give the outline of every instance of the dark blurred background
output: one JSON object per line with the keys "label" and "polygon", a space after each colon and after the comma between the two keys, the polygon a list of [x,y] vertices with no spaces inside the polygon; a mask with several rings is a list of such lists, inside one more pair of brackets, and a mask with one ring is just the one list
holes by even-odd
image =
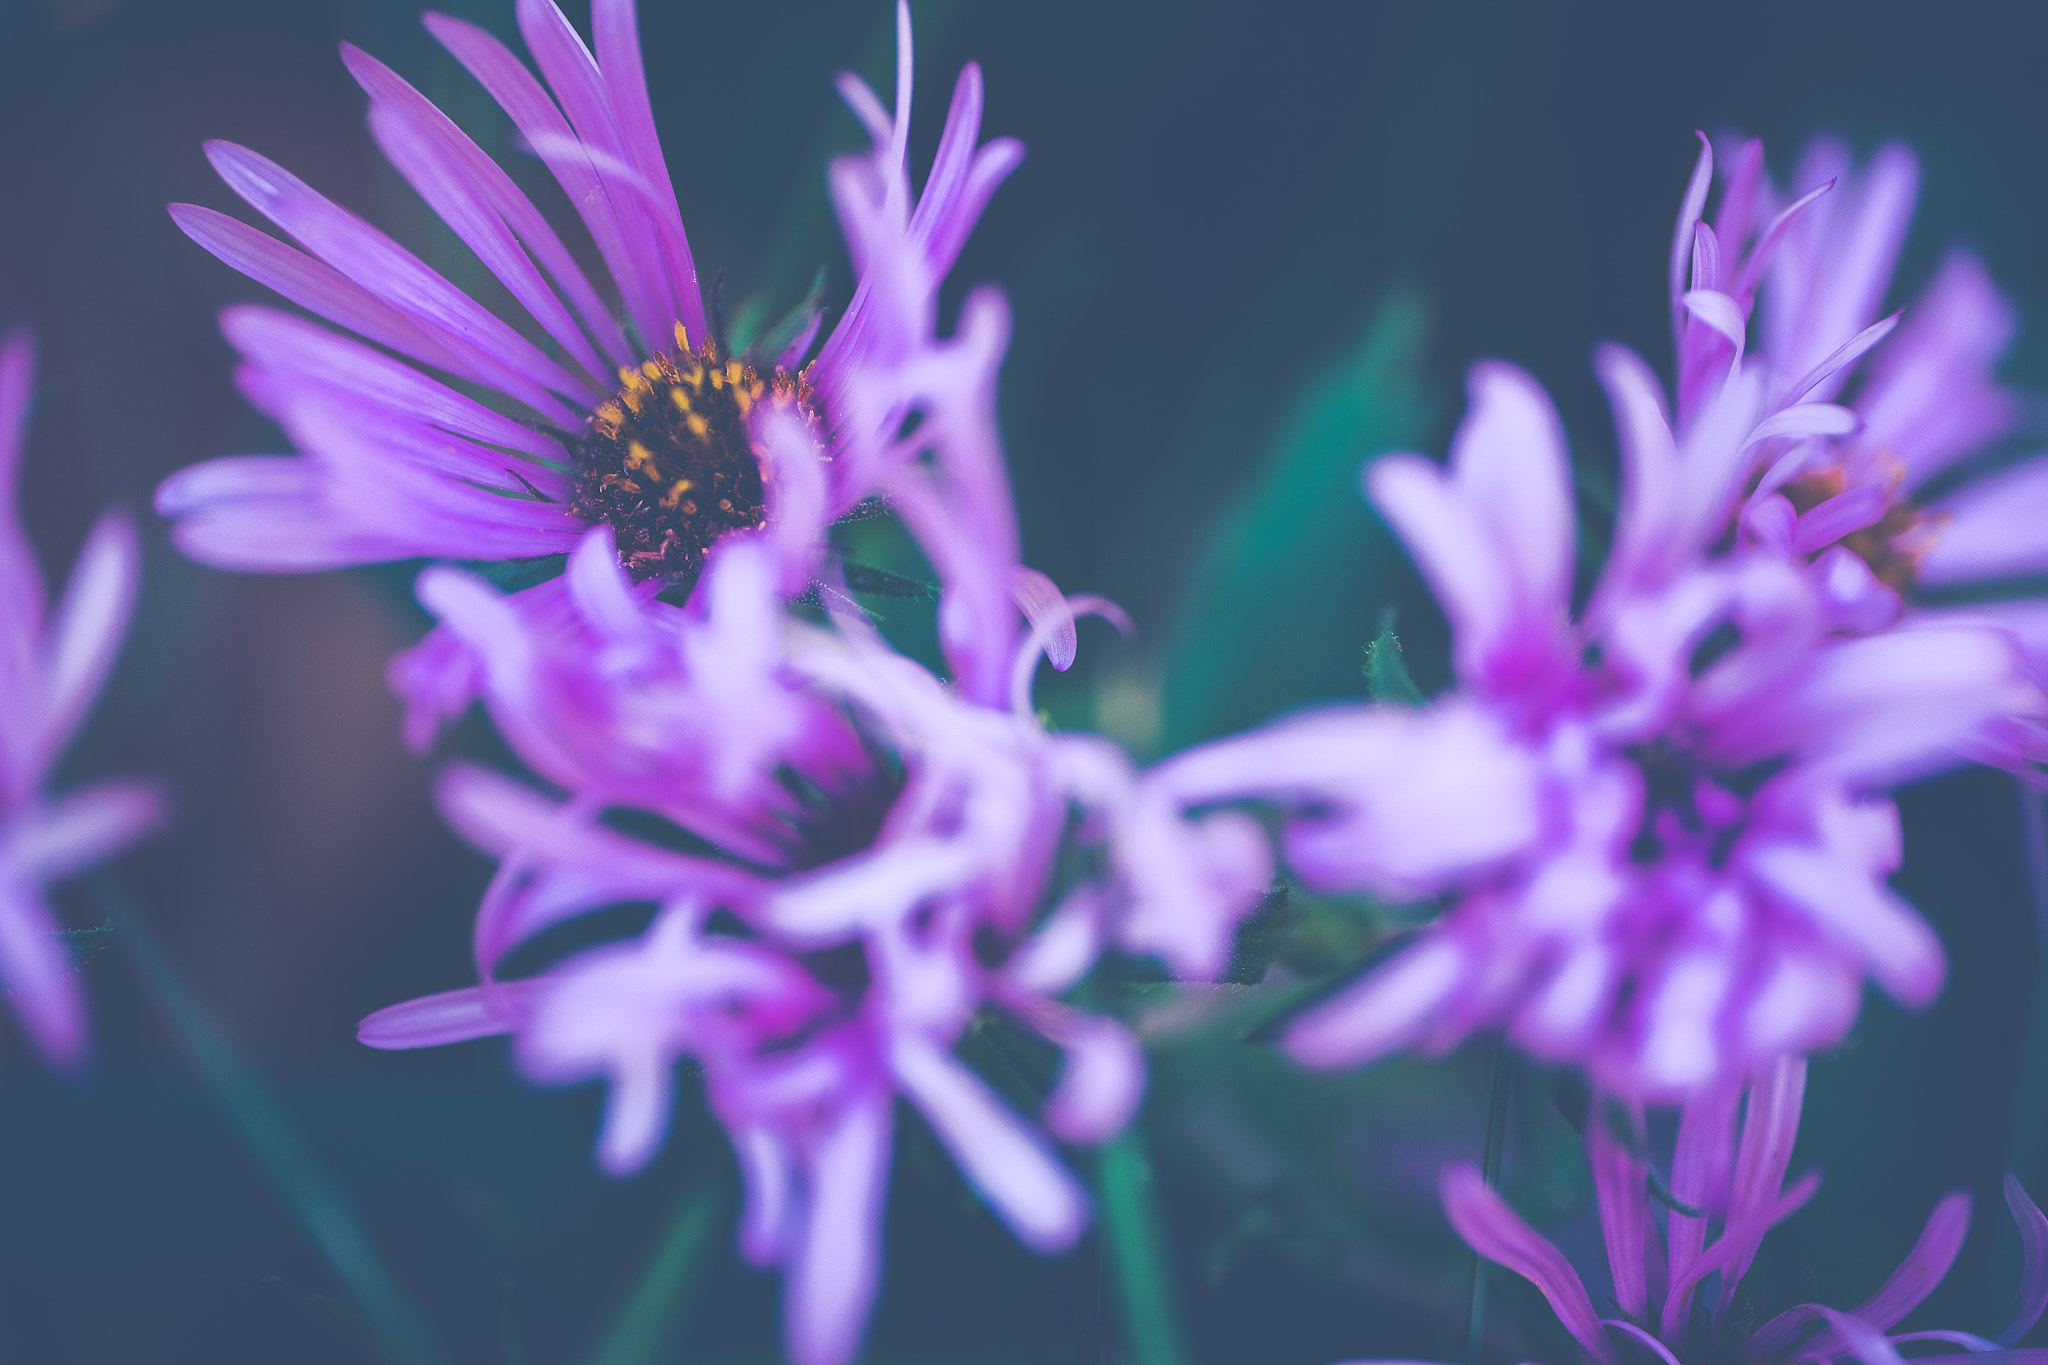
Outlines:
{"label": "dark blurred background", "polygon": [[[2048,257],[2038,248],[2048,196],[2048,12],[2036,6],[1263,3],[917,3],[920,170],[961,63],[985,64],[989,132],[1023,138],[1031,157],[996,199],[955,278],[1006,287],[1017,315],[1004,412],[1029,557],[1069,589],[1109,593],[1139,620],[1135,644],[1089,636],[1082,665],[1040,691],[1060,724],[1101,726],[1148,756],[1319,699],[1362,695],[1363,646],[1392,618],[1425,690],[1444,679],[1442,627],[1354,490],[1360,460],[1391,445],[1441,450],[1472,358],[1512,358],[1549,385],[1589,471],[1612,463],[1605,413],[1585,363],[1596,340],[1624,340],[1668,370],[1662,272],[1697,128],[1763,134],[1781,179],[1808,136],[1833,129],[1864,153],[1895,137],[1920,151],[1925,187],[1893,305],[1907,303],[1951,241],[1973,244],[2022,310],[2010,379],[2048,388]],[[86,966],[99,1052],[86,1080],[55,1082],[0,1028],[0,1359],[45,1362],[349,1362],[375,1359],[349,1287],[304,1220],[306,1179],[333,1193],[450,1361],[537,1365],[603,1358],[776,1359],[775,1284],[730,1255],[730,1158],[687,1083],[669,1148],[649,1172],[621,1184],[590,1167],[599,1091],[528,1091],[496,1042],[422,1054],[374,1054],[353,1042],[355,1021],[384,1003],[469,983],[468,919],[490,869],[439,825],[424,763],[401,752],[382,662],[422,630],[405,569],[301,578],[230,578],[178,560],[152,525],[143,607],[120,668],[65,772],[156,774],[177,794],[176,827],[117,868],[143,934],[117,932]],[[165,473],[208,456],[281,448],[233,390],[214,314],[260,292],[182,238],[162,212],[171,199],[241,211],[202,159],[202,138],[245,141],[392,232],[465,286],[481,272],[375,153],[335,44],[350,39],[388,61],[512,163],[506,123],[397,0],[0,0],[0,316],[38,327],[45,387],[25,466],[31,534],[54,576],[106,504],[143,509]],[[1259,992],[1217,993],[1161,1048],[1145,1125],[1189,1358],[1205,1365],[1311,1365],[1360,1355],[1457,1358],[1469,1270],[1434,1213],[1434,1164],[1479,1151],[1486,1105],[1483,1060],[1469,1054],[1342,1079],[1299,1076],[1240,1034]],[[1967,773],[1907,793],[1908,890],[1951,947],[1952,986],[1924,1018],[1873,1002],[1852,1044],[1817,1063],[1800,1163],[1826,1166],[1824,1193],[1775,1240],[1763,1267],[1775,1294],[1852,1305],[1877,1287],[1942,1191],[1976,1187],[1981,1219],[1952,1280],[1910,1324],[1995,1331],[2008,1312],[2017,1242],[1994,1190],[2007,1162],[2043,1194],[2039,1129],[2013,1117],[2025,1013],[2038,953],[2011,784]],[[653,99],[699,265],[774,314],[796,302],[821,264],[846,296],[822,167],[857,137],[829,82],[846,65],[887,89],[890,15],[883,0],[738,5],[642,0]],[[1016,1249],[908,1122],[892,1191],[889,1267],[870,1360],[1104,1363],[1132,1355],[1096,1243],[1048,1263]],[[1510,1192],[1577,1248],[1591,1247],[1583,1169],[1541,1077],[1519,1075],[1509,1134]],[[307,1160],[298,1186],[269,1177],[221,1101],[223,1075],[260,1086]],[[1490,1354],[1565,1359],[1534,1298],[1493,1275]],[[106,921],[109,894],[83,882],[62,895],[73,925]],[[510,0],[450,6],[516,43]],[[200,1016],[163,1008],[165,980],[186,986]],[[670,1286],[635,1320],[634,1285]],[[203,1047],[207,1019],[234,1057]]]}

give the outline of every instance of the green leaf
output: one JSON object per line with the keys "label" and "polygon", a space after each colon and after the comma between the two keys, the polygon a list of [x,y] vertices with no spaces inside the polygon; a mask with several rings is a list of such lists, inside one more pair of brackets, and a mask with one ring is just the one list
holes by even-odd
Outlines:
{"label": "green leaf", "polygon": [[500,561],[481,561],[468,563],[464,566],[483,577],[502,592],[510,594],[558,577],[566,570],[568,556],[563,553],[521,559]]}
{"label": "green leaf", "polygon": [[1257,723],[1290,706],[1358,693],[1357,644],[1372,637],[1403,570],[1403,556],[1360,492],[1359,477],[1366,460],[1389,449],[1419,444],[1429,433],[1432,409],[1423,399],[1418,370],[1431,324],[1425,303],[1412,292],[1396,292],[1379,307],[1358,342],[1311,381],[1280,424],[1277,437],[1259,461],[1262,472],[1218,532],[1192,577],[1166,663],[1162,741],[1170,749]]}
{"label": "green leaf", "polygon": [[1375,702],[1408,706],[1422,706],[1426,700],[1414,684],[1405,664],[1398,638],[1390,628],[1384,628],[1379,636],[1367,646],[1367,662],[1364,670],[1369,694]]}
{"label": "green leaf", "polygon": [[865,595],[904,600],[935,601],[940,596],[937,584],[893,572],[848,559],[842,565],[847,586],[851,591]]}
{"label": "green leaf", "polygon": [[827,270],[820,266],[803,300],[756,339],[749,333],[747,346],[742,347],[737,330],[734,339],[735,350],[750,349],[766,362],[772,363],[795,339],[821,309],[827,281]]}

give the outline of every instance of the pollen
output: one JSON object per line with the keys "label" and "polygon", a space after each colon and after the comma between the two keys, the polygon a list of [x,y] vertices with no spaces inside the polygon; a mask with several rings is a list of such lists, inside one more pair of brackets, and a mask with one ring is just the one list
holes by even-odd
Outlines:
{"label": "pollen", "polygon": [[622,561],[636,579],[686,580],[695,574],[712,545],[727,533],[764,524],[766,500],[763,469],[748,437],[747,420],[758,405],[794,409],[812,431],[819,431],[815,394],[802,376],[779,370],[763,372],[747,359],[723,354],[714,340],[692,348],[687,330],[675,327],[676,348],[619,371],[619,388],[596,406],[574,450],[578,473],[573,511],[588,521],[612,525]]}
{"label": "pollen", "polygon": [[[1939,534],[1945,515],[1921,508],[1900,490],[1905,469],[1894,460],[1888,460],[1891,493],[1879,520],[1846,536],[1839,543],[1866,562],[1874,577],[1902,594],[1910,592],[1917,582],[1920,563]],[[1846,472],[1836,466],[1808,472],[1788,482],[1781,490],[1801,515],[1844,491],[1848,482]]]}

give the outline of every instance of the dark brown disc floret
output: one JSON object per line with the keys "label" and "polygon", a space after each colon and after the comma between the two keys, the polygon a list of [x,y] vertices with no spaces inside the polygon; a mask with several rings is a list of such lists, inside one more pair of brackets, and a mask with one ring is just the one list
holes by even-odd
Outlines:
{"label": "dark brown disc floret", "polygon": [[760,404],[793,408],[815,429],[815,399],[803,377],[778,369],[764,377],[749,360],[723,355],[713,339],[694,349],[680,323],[675,330],[676,347],[619,372],[620,388],[596,407],[574,451],[577,468],[574,511],[587,520],[608,522],[614,529],[621,561],[635,579],[683,580],[695,575],[712,545],[728,532],[762,526],[767,502],[763,468],[748,436],[748,420]]}

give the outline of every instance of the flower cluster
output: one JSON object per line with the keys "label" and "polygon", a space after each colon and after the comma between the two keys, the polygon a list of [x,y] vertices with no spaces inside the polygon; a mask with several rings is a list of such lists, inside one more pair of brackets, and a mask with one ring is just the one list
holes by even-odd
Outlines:
{"label": "flower cluster", "polygon": [[[208,210],[177,208],[179,225],[232,264],[404,358],[491,390],[529,415],[518,421],[365,344],[263,309],[229,313],[246,389],[304,448],[303,456],[215,461],[167,481],[159,498],[187,552],[220,564],[283,571],[424,554],[476,560],[567,552],[562,576],[508,597],[466,569],[429,568],[417,590],[440,626],[391,668],[416,748],[478,700],[516,753],[559,797],[479,769],[454,767],[439,788],[447,818],[500,862],[473,935],[480,984],[387,1008],[362,1024],[366,1044],[407,1049],[506,1033],[534,1080],[609,1082],[598,1160],[616,1174],[640,1169],[661,1146],[678,1061],[693,1058],[746,1176],[742,1251],[786,1271],[786,1338],[799,1365],[841,1365],[857,1349],[880,1275],[881,1224],[897,1096],[913,1105],[1019,1240],[1043,1252],[1069,1247],[1088,1222],[1088,1198],[1048,1141],[1100,1142],[1122,1129],[1142,1095],[1143,1058],[1124,1024],[1064,1001],[1106,951],[1155,956],[1180,975],[1217,975],[1228,962],[1234,925],[1271,880],[1264,834],[1242,813],[1188,819],[1104,739],[1047,733],[1029,704],[1037,662],[1072,663],[1078,614],[1122,615],[1024,568],[994,412],[1009,315],[998,293],[971,293],[950,336],[940,331],[936,292],[988,196],[1020,156],[1013,142],[978,147],[980,73],[964,72],[921,197],[909,187],[910,29],[901,6],[895,110],[850,76],[841,87],[873,146],[833,165],[830,188],[859,281],[847,312],[815,355],[813,316],[773,360],[728,354],[706,323],[649,118],[629,4],[595,6],[596,64],[547,0],[528,0],[520,24],[562,110],[495,41],[457,21],[429,18],[434,34],[485,83],[575,200],[624,300],[628,326],[615,325],[530,203],[452,124],[372,58],[348,51],[384,150],[561,349],[544,356],[371,228],[242,148],[210,149],[228,182],[314,253],[306,257]],[[850,598],[826,528],[866,498],[883,502],[915,536],[940,577],[939,636],[951,684],[889,647]],[[1040,1094],[1000,1095],[954,1051],[969,1030],[1036,1036],[1063,1058]],[[506,963],[569,919],[634,902],[655,907],[646,930],[508,977]]]}
{"label": "flower cluster", "polygon": [[58,798],[44,791],[54,765],[96,697],[125,636],[139,581],[139,548],[133,524],[121,512],[107,512],[91,530],[61,599],[51,609],[33,550],[23,533],[15,493],[34,386],[34,344],[24,331],[0,339],[0,926],[0,974],[11,1004],[37,1049],[54,1066],[80,1063],[89,1043],[84,1007],[46,898],[46,886],[98,862],[145,835],[162,820],[161,799],[153,787],[133,781],[105,781]]}
{"label": "flower cluster", "polygon": [[[1050,732],[1030,704],[1038,664],[1074,661],[1079,616],[1123,617],[1024,566],[995,412],[1010,315],[999,292],[970,292],[945,330],[938,291],[1020,146],[980,139],[982,76],[963,71],[921,194],[908,175],[912,35],[900,2],[894,107],[849,75],[840,84],[871,145],[831,166],[829,189],[857,278],[830,333],[813,307],[736,349],[705,302],[650,110],[632,0],[594,0],[592,52],[552,0],[518,0],[518,24],[540,73],[474,25],[429,15],[431,33],[489,92],[571,201],[603,272],[595,279],[510,175],[394,71],[345,48],[383,152],[523,311],[499,318],[385,235],[248,148],[208,147],[226,183],[299,247],[192,204],[171,215],[200,246],[331,325],[252,306],[225,314],[243,389],[300,453],[212,460],[167,479],[157,498],[185,552],[220,567],[289,572],[405,559],[562,561],[560,575],[509,595],[469,568],[428,567],[416,589],[438,626],[390,667],[416,751],[477,703],[541,785],[455,765],[438,788],[447,819],[499,863],[473,928],[478,984],[391,1006],[362,1022],[367,1045],[406,1049],[504,1035],[530,1079],[609,1085],[597,1160],[617,1175],[643,1168],[665,1139],[678,1064],[692,1059],[744,1172],[743,1253],[786,1272],[785,1334],[797,1365],[845,1365],[858,1350],[880,1278],[883,1211],[898,1098],[918,1112],[1004,1223],[1033,1250],[1070,1247],[1090,1206],[1054,1144],[1103,1142],[1130,1121],[1144,1087],[1140,1045],[1085,984],[1106,953],[1152,956],[1180,979],[1220,975],[1275,862],[1253,804],[1274,814],[1283,865],[1307,886],[1443,910],[1387,961],[1285,1023],[1283,1046],[1306,1065],[1339,1068],[1496,1029],[1536,1057],[1584,1069],[1601,1099],[1588,1135],[1620,1318],[1600,1319],[1578,1274],[1466,1166],[1444,1175],[1444,1208],[1473,1248],[1536,1282],[1591,1360],[1893,1361],[1904,1339],[1995,1349],[1963,1333],[1885,1337],[1955,1259],[1968,1203],[1945,1200],[1900,1274],[1852,1314],[1807,1305],[1749,1334],[1728,1312],[1763,1234],[1812,1194],[1812,1179],[1784,1188],[1809,1054],[1844,1038],[1869,981],[1911,1007],[1939,993],[1946,965],[1934,933],[1887,884],[1902,855],[1893,788],[1968,761],[2028,772],[2048,747],[2048,607],[2005,591],[2048,565],[2048,463],[1993,467],[2021,407],[1992,377],[2012,314],[1972,257],[1952,255],[1909,318],[1879,317],[1918,182],[1910,154],[1888,148],[1863,170],[1823,142],[1782,194],[1753,141],[1736,152],[1711,223],[1712,147],[1703,146],[1671,247],[1675,389],[1618,345],[1595,356],[1619,438],[1620,505],[1604,564],[1582,592],[1571,458],[1548,395],[1510,364],[1477,365],[1447,463],[1400,453],[1370,463],[1365,492],[1410,550],[1452,625],[1455,687],[1426,705],[1332,707],[1191,750],[1144,774],[1104,738]],[[118,520],[98,531],[47,645],[32,653],[41,600],[0,581],[8,680],[33,677],[49,700],[2,750],[0,964],[46,1052],[77,1051],[76,1006],[27,887],[133,834],[154,809],[127,787],[39,805],[47,763],[104,671],[134,586],[132,537]],[[895,515],[936,570],[943,677],[893,649],[858,605],[830,528],[873,508]],[[1058,1064],[1000,1090],[961,1056],[969,1036],[1017,1040]],[[2029,1262],[2017,1342],[2048,1303],[2048,1221],[2012,1186]],[[1684,1104],[1665,1213],[1652,1207],[1644,1111]],[[638,933],[563,953],[557,927],[636,904],[650,916]],[[18,432],[28,361],[19,342],[0,357],[0,442]]]}
{"label": "flower cluster", "polygon": [[1904,1261],[1870,1298],[1845,1312],[1814,1303],[1798,1303],[1757,1326],[1731,1310],[1766,1233],[1806,1204],[1820,1184],[1816,1174],[1785,1185],[1804,1095],[1807,1065],[1787,1058],[1749,1082],[1701,1093],[1683,1107],[1662,1214],[1651,1198],[1651,1166],[1641,1147],[1640,1116],[1619,1108],[1587,1125],[1587,1151],[1597,1196],[1616,1317],[1602,1317],[1585,1282],[1560,1250],[1529,1227],[1469,1164],[1452,1164],[1443,1174],[1440,1197],[1452,1226],[1477,1253],[1535,1284],[1589,1361],[1602,1365],[1674,1365],[1711,1360],[1757,1365],[1853,1359],[1868,1365],[1898,1365],[1900,1346],[1919,1342],[1956,1348],[1936,1355],[2009,1353],[2048,1309],[2048,1219],[2010,1175],[2004,1189],[2025,1250],[2017,1316],[1995,1339],[1944,1329],[1888,1334],[1942,1282],[1961,1250],[1971,1222],[1972,1196],[1960,1190],[1940,1200]]}
{"label": "flower cluster", "polygon": [[[721,533],[776,523],[788,497],[819,498],[827,521],[880,490],[888,442],[861,424],[854,364],[895,343],[879,313],[911,306],[871,269],[834,331],[820,343],[818,313],[795,317],[772,351],[735,356],[712,329],[650,109],[632,0],[598,0],[592,11],[595,56],[552,0],[519,0],[517,22],[546,84],[494,37],[460,18],[428,14],[428,30],[490,94],[575,206],[624,313],[618,318],[555,229],[506,172],[417,90],[369,54],[345,46],[343,60],[370,98],[369,127],[394,167],[477,257],[554,347],[551,354],[386,235],[260,154],[232,143],[209,143],[206,153],[231,190],[301,245],[302,251],[212,208],[172,205],[176,225],[225,263],[355,338],[266,307],[234,306],[223,315],[224,334],[242,357],[240,387],[300,447],[301,455],[221,458],[176,473],[156,498],[184,552],[215,566],[274,572],[332,568],[425,556],[488,562],[566,553],[591,523],[611,524],[636,578],[686,582]],[[893,163],[877,213],[909,214],[917,276],[944,277],[993,192],[1022,158],[1013,140],[976,146],[983,103],[980,72],[963,71],[924,193],[911,205],[899,133]],[[894,119],[855,81],[851,103],[873,131],[908,125],[907,72]]]}
{"label": "flower cluster", "polygon": [[[1874,415],[1830,401],[1893,321],[1869,323],[1903,227],[1900,154],[1890,154],[1832,218],[1819,189],[1752,231],[1767,196],[1752,143],[1725,194],[1720,232],[1700,221],[1711,154],[1693,178],[1672,257],[1680,381],[1674,420],[1649,366],[1622,347],[1602,347],[1595,364],[1614,410],[1621,458],[1621,505],[1605,567],[1575,615],[1571,470],[1557,414],[1531,378],[1498,362],[1478,366],[1447,470],[1420,456],[1384,456],[1367,471],[1367,493],[1412,552],[1451,621],[1458,688],[1423,710],[1357,706],[1309,715],[1173,759],[1159,780],[1189,809],[1250,797],[1280,805],[1288,864],[1308,885],[1405,901],[1447,898],[1445,917],[1376,971],[1291,1023],[1285,1045],[1311,1066],[1349,1066],[1413,1044],[1440,1049],[1493,1025],[1538,1057],[1584,1066],[1601,1087],[1635,1101],[1673,1101],[1842,1039],[1869,978],[1909,1006],[1929,1002],[1945,976],[1939,943],[1886,882],[1901,857],[1891,787],[1970,759],[2026,767],[2047,705],[2018,636],[1985,611],[1907,609],[1901,594],[1970,520],[1962,507],[1941,527],[1871,469],[1896,448],[1938,467],[2002,430],[2013,407],[1984,373],[2009,329],[1977,325],[1998,302],[1969,265],[1951,262],[1926,318],[1877,351],[1857,394]],[[1767,348],[1744,349],[1759,280],[1773,324]]]}

